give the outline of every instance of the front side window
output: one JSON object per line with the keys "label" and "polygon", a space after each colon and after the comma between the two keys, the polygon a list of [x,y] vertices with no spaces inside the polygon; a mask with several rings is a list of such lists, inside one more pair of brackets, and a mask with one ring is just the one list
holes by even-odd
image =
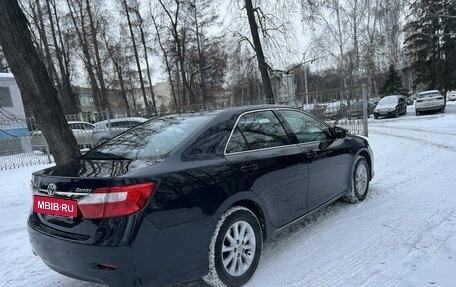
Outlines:
{"label": "front side window", "polygon": [[240,152],[250,150],[256,150],[265,148],[276,147],[289,144],[288,137],[283,127],[276,116],[272,111],[260,111],[256,112],[245,114],[240,117],[236,127],[227,146],[227,153]]}
{"label": "front side window", "polygon": [[319,141],[327,140],[330,136],[330,132],[328,126],[314,118],[301,112],[288,110],[282,110],[280,112],[288,123],[290,127],[295,134],[299,142],[299,143],[303,143]]}

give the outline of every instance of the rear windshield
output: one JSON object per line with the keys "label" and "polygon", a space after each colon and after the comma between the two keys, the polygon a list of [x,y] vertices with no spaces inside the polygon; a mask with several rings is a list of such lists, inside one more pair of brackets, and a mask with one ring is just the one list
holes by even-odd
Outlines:
{"label": "rear windshield", "polygon": [[419,98],[421,99],[426,98],[431,98],[435,97],[440,96],[440,93],[438,92],[432,92],[434,93],[419,94],[418,97]]}
{"label": "rear windshield", "polygon": [[86,159],[149,159],[156,160],[164,158],[169,155],[171,151],[193,132],[216,116],[212,114],[210,115],[194,115],[182,117],[180,116],[171,116],[152,120],[144,123],[123,133],[100,146],[92,150],[82,157]]}

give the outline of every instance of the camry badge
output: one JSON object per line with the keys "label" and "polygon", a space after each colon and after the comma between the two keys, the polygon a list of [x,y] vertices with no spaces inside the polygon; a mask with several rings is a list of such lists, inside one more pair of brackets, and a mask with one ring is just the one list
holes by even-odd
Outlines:
{"label": "camry badge", "polygon": [[47,191],[48,195],[52,196],[53,195],[55,194],[57,188],[56,185],[57,184],[51,183],[47,186]]}

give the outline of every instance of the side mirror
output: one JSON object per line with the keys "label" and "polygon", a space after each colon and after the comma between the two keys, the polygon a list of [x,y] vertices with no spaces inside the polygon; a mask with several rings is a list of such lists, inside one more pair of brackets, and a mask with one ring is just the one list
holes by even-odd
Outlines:
{"label": "side mirror", "polygon": [[348,133],[349,132],[345,129],[341,127],[336,126],[336,127],[333,128],[334,134],[336,138],[342,138],[346,137],[346,136]]}

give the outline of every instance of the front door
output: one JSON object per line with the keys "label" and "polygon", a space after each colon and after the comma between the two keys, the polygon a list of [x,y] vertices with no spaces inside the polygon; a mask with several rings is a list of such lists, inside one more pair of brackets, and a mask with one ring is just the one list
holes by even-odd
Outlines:
{"label": "front door", "polygon": [[298,145],[291,142],[281,123],[272,110],[263,110],[243,114],[238,121],[226,149],[226,158],[235,168],[239,174],[240,182],[240,189],[246,191],[250,190],[258,195],[265,207],[272,225],[278,227],[283,225],[304,214],[307,210],[306,202],[308,183],[308,167],[304,155]]}

